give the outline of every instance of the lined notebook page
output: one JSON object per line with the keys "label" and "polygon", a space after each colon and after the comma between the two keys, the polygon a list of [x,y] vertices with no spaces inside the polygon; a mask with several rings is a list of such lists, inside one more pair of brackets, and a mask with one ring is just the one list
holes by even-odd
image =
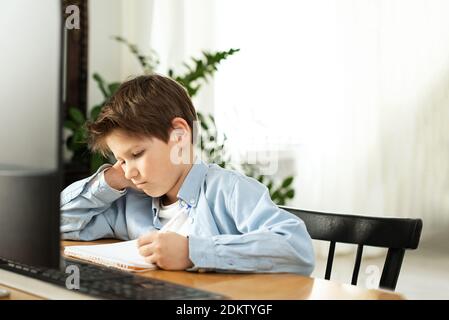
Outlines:
{"label": "lined notebook page", "polygon": [[122,270],[136,272],[150,270],[156,268],[156,265],[145,262],[144,257],[139,254],[137,246],[137,240],[131,240],[111,244],[91,245],[69,246],[64,249],[64,254],[67,256],[77,258],[99,264],[120,269]]}

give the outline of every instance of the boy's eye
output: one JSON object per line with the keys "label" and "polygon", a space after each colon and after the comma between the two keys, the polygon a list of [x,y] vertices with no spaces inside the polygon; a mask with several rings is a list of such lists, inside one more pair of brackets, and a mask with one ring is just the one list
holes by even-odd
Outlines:
{"label": "boy's eye", "polygon": [[143,153],[143,151],[142,151],[132,154],[133,158],[137,158],[141,156]]}

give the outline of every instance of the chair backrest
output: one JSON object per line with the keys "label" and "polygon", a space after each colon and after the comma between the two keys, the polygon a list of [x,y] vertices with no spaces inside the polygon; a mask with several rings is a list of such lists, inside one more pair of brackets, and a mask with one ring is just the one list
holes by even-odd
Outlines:
{"label": "chair backrest", "polygon": [[388,249],[386,259],[380,280],[379,287],[384,289],[395,290],[406,248],[407,249],[416,249],[419,243],[422,227],[422,219],[417,219],[382,217],[375,217],[351,215],[326,213],[302,210],[283,206],[279,207],[290,212],[303,220],[312,239],[330,241],[330,244],[325,275],[325,279],[330,280],[336,242],[345,243],[358,245],[355,263],[353,271],[351,284],[356,285],[358,277],[361,261],[364,246],[383,247]]}

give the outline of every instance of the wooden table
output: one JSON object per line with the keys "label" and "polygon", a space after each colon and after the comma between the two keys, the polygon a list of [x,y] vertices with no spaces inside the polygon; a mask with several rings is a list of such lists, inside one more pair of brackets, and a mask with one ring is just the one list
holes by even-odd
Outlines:
{"label": "wooden table", "polygon": [[[180,271],[151,270],[143,273],[139,273],[140,276],[159,279],[221,294],[233,299],[256,299],[273,300],[282,299],[286,300],[297,299],[369,299],[382,300],[386,299],[393,300],[404,299],[404,297],[398,293],[381,290],[374,290],[326,280],[302,276],[294,274],[237,274],[203,273]],[[88,245],[114,242],[117,240],[100,240],[93,242],[85,242],[63,241],[61,247],[76,245]],[[6,288],[13,291],[9,299],[39,299],[39,297],[22,292],[11,288]],[[0,288],[5,288],[5,286],[0,285]]]}

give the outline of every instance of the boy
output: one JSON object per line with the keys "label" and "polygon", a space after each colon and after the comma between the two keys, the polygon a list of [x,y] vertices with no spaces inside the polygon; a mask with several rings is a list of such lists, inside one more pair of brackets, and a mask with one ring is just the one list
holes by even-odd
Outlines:
{"label": "boy", "polygon": [[88,241],[101,238],[138,239],[139,252],[148,263],[153,263],[165,270],[263,272],[291,272],[310,275],[314,267],[314,256],[311,240],[303,221],[275,205],[271,200],[267,188],[256,180],[214,164],[207,165],[193,156],[193,135],[196,118],[196,112],[186,91],[173,80],[159,75],[139,76],[123,84],[105,105],[96,121],[88,124],[90,149],[106,154],[111,152],[117,161],[114,165],[104,164],[94,175],[74,183],[66,188],[61,195],[61,230],[63,239],[84,240]]}

